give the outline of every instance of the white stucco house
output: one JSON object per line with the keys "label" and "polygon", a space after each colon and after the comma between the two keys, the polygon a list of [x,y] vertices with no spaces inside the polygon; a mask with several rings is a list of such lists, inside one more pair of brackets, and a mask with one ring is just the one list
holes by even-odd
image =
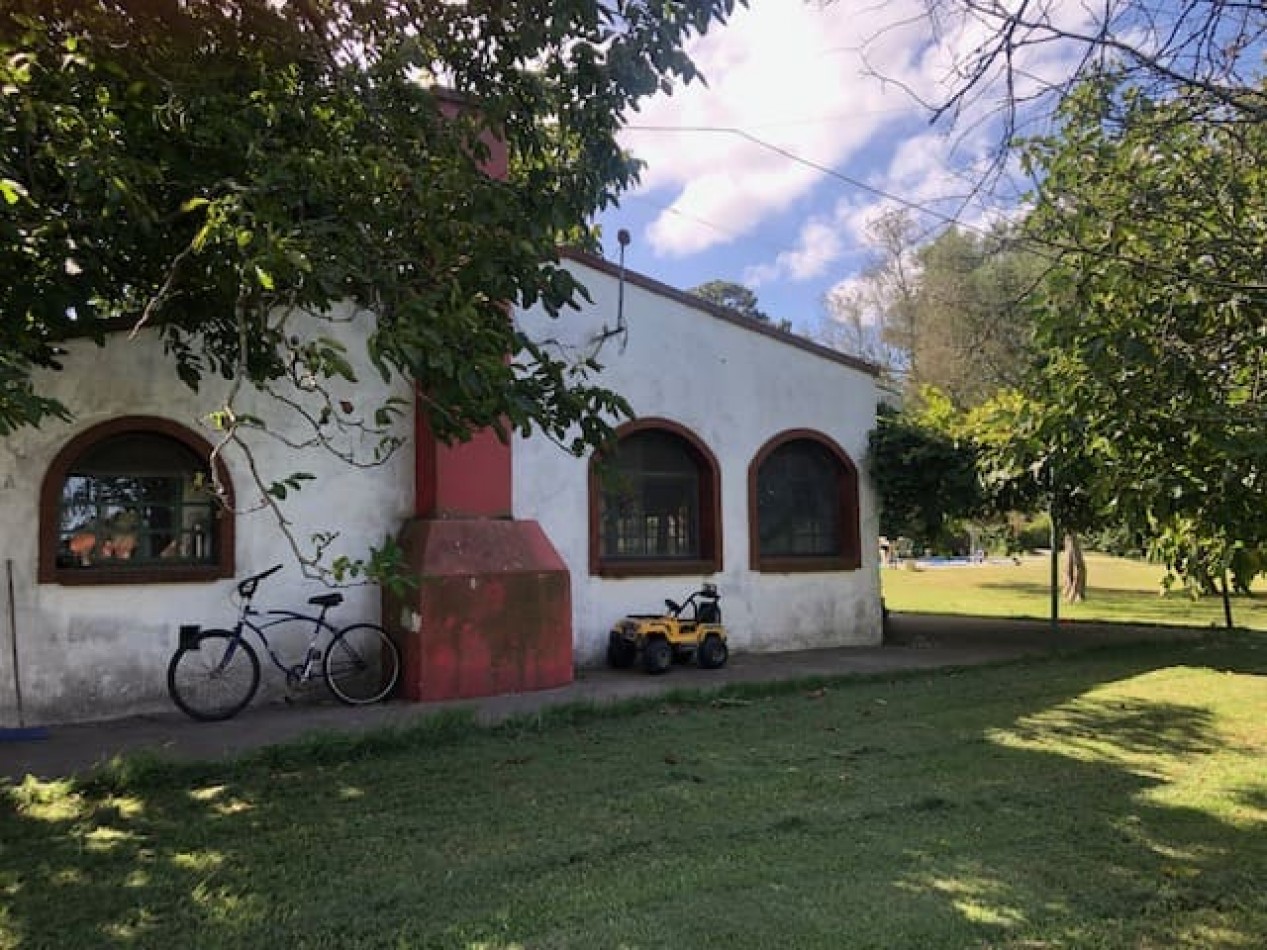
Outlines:
{"label": "white stucco house", "polygon": [[[624,272],[623,331],[607,339],[599,353],[603,384],[627,397],[637,417],[620,430],[648,459],[664,450],[700,481],[698,562],[676,570],[670,560],[644,568],[638,556],[621,558],[621,525],[598,524],[602,490],[589,481],[589,469],[540,439],[515,445],[515,515],[539,520],[567,563],[572,581],[578,660],[598,662],[612,618],[630,609],[651,610],[705,576],[719,584],[734,650],[784,650],[832,645],[875,644],[880,641],[880,599],[876,569],[878,514],[862,465],[878,399],[875,370],[859,361],[707,303],[635,273]],[[579,352],[616,327],[622,271],[607,261],[576,255],[571,266],[594,300],[581,314],[551,321],[534,311],[519,315],[520,324],[535,338],[555,338]]]}
{"label": "white stucco house", "polygon": [[[334,550],[355,554],[389,534],[415,538],[418,574],[461,582],[422,588],[417,604],[403,608],[371,587],[351,587],[339,612],[343,620],[381,620],[399,635],[442,643],[412,651],[405,690],[414,700],[556,685],[578,666],[601,663],[611,622],[625,612],[650,610],[708,580],[719,587],[733,654],[881,642],[876,502],[861,466],[879,398],[874,367],[707,303],[596,257],[568,253],[565,263],[591,292],[592,304],[554,321],[535,308],[513,315],[522,330],[568,355],[593,356],[604,366],[598,382],[626,397],[637,416],[620,427],[611,480],[542,437],[517,438],[502,448],[485,439],[451,451],[428,442],[422,420],[403,419],[410,445],[380,466],[364,469],[262,434],[254,448],[259,465],[279,473],[310,471],[317,479],[284,500],[296,537],[338,531]],[[206,490],[215,435],[204,420],[224,395],[211,384],[196,393],[177,382],[154,335],[69,344],[64,371],[38,381],[75,414],[72,423],[49,421],[3,439],[0,449],[0,725],[27,724],[99,719],[168,708],[165,671],[182,623],[225,624],[233,618],[232,579],[294,558],[240,459],[227,450],[215,464],[234,493],[235,513],[217,510]],[[298,607],[316,589],[292,566],[270,582],[260,601]],[[362,406],[392,395],[413,402],[409,388],[364,371],[348,400]],[[521,627],[525,615],[536,616],[542,641],[512,644],[485,629]],[[426,670],[448,664],[453,680],[428,686]],[[257,393],[242,408],[265,414],[278,409]],[[544,673],[512,671],[530,652]],[[492,549],[536,552],[510,563]],[[323,331],[352,334],[357,323],[344,321]]]}

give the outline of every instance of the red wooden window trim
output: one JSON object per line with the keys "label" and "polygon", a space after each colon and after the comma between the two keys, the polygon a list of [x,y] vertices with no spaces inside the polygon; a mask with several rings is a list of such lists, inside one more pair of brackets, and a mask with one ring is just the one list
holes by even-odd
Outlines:
{"label": "red wooden window trim", "polygon": [[81,570],[60,569],[56,563],[59,512],[63,487],[69,470],[84,453],[103,441],[126,433],[143,433],[164,436],[179,442],[202,459],[210,459],[213,446],[198,434],[171,420],[147,416],[127,416],[110,420],[91,427],[70,440],[50,463],[40,488],[38,582],[71,585],[139,584],[207,581],[235,576],[235,541],[232,486],[227,469],[220,460],[216,459],[216,473],[228,496],[215,521],[217,560],[213,563],[198,565],[185,564],[168,567],[143,566],[139,567],[114,566]]}
{"label": "red wooden window trim", "polygon": [[650,417],[631,421],[617,428],[616,437],[618,441],[637,433],[654,430],[668,433],[682,440],[697,465],[699,473],[699,523],[700,555],[699,559],[637,559],[603,558],[601,551],[601,530],[602,484],[598,469],[601,459],[592,460],[589,471],[589,569],[591,575],[607,577],[632,577],[698,575],[717,573],[722,569],[723,559],[720,496],[720,468],[715,457],[703,441],[687,428],[668,419]]}
{"label": "red wooden window trim", "polygon": [[[857,468],[852,460],[834,440],[819,431],[795,428],[776,435],[763,445],[750,464],[748,473],[749,561],[752,571],[776,573],[817,572],[855,570],[862,566],[862,558],[859,523],[859,481]],[[811,441],[826,449],[837,463],[837,493],[840,519],[839,555],[825,557],[816,555],[763,557],[760,551],[760,526],[758,522],[758,480],[761,467],[772,454],[784,445],[799,441]]]}

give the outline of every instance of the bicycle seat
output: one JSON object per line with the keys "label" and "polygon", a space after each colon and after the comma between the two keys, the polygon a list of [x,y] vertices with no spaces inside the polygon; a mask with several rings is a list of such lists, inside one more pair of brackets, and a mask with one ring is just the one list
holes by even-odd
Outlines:
{"label": "bicycle seat", "polygon": [[343,600],[343,595],[338,592],[332,592],[330,593],[314,596],[309,598],[308,603],[314,605],[325,607],[331,607],[341,604]]}

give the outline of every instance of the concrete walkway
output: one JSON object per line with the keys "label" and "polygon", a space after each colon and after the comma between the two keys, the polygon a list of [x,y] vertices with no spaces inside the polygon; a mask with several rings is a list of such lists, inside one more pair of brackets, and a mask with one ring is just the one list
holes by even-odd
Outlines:
{"label": "concrete walkway", "polygon": [[175,712],[86,724],[50,726],[44,738],[9,738],[0,740],[0,778],[16,780],[28,774],[44,779],[74,776],[119,756],[140,753],[178,761],[231,759],[249,751],[319,733],[358,733],[378,728],[405,726],[445,708],[473,709],[479,721],[490,723],[553,706],[580,703],[602,703],[684,689],[709,689],[728,684],[832,677],[881,675],[885,673],[993,663],[1034,655],[1118,643],[1199,638],[1204,632],[1198,629],[1091,624],[1062,624],[1054,635],[1046,622],[921,615],[890,616],[883,647],[841,648],[771,654],[735,654],[724,669],[710,672],[683,665],[660,677],[597,668],[580,670],[574,683],[557,689],[474,700],[424,704],[394,702],[356,709],[333,703],[260,705],[225,723],[196,723]]}

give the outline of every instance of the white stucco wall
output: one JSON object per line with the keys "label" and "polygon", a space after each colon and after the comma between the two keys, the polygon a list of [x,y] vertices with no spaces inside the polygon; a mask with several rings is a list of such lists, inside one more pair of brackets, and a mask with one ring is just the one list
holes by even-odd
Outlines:
{"label": "white stucco wall", "polygon": [[[877,551],[878,515],[863,466],[868,432],[873,428],[878,397],[875,379],[871,374],[725,320],[648,288],[626,282],[624,305],[628,334],[606,340],[596,358],[605,367],[598,382],[626,397],[638,416],[667,418],[690,430],[713,451],[721,471],[723,569],[715,577],[733,650],[763,651],[880,643],[882,630]],[[864,566],[856,571],[812,573],[756,573],[749,569],[748,469],[753,457],[768,440],[786,430],[813,429],[831,437],[853,460],[860,474],[860,533]],[[514,504],[516,517],[540,521],[571,571],[576,659],[581,664],[600,662],[611,622],[626,612],[659,610],[665,597],[680,598],[705,578],[682,577],[614,579],[589,576],[587,466],[540,437],[517,440],[514,447]],[[538,308],[519,315],[520,327],[535,338],[558,340],[564,356],[590,353],[590,340],[617,324],[618,280],[610,274],[571,260],[567,266],[591,292],[593,306],[553,321]]]}
{"label": "white stucco wall", "polygon": [[[236,616],[229,598],[234,582],[64,586],[37,583],[38,505],[41,482],[52,459],[72,436],[118,416],[141,414],[171,419],[215,442],[202,420],[223,399],[228,384],[219,378],[207,378],[198,394],[178,382],[156,336],[146,332],[133,340],[116,334],[103,349],[83,341],[69,345],[64,372],[40,376],[41,390],[62,400],[75,415],[71,424],[51,421],[0,440],[0,725],[13,725],[17,718],[12,646],[16,635],[25,717],[28,724],[105,718],[171,706],[166,696],[166,668],[181,622],[223,627]],[[306,539],[319,530],[342,533],[331,553],[358,556],[394,532],[411,510],[413,495],[412,454],[408,447],[380,469],[355,469],[318,449],[298,452],[262,434],[252,440],[261,469],[275,477],[306,470],[318,478],[284,503],[298,539]],[[288,567],[261,586],[259,606],[306,608],[307,596],[324,591],[319,583],[303,579],[285,540],[267,511],[238,514],[236,522],[236,564],[239,577],[284,561]],[[346,601],[331,617],[340,621],[378,620],[380,597],[376,587],[355,587],[344,590]],[[376,403],[392,391],[373,369],[362,368],[359,385],[342,387],[357,408]],[[240,509],[252,508],[259,499],[238,455],[225,452]],[[241,406],[281,420],[258,393],[248,392]],[[347,338],[357,324],[320,322],[323,335]],[[277,684],[282,679],[260,651],[265,683]],[[10,570],[13,578],[13,624],[5,575]],[[397,386],[394,394],[409,397],[409,389]],[[413,422],[403,419],[406,436]]]}
{"label": "white stucco wall", "polygon": [[[666,417],[692,431],[714,453],[721,471],[722,570],[710,579],[718,583],[733,649],[757,651],[878,643],[881,637],[876,505],[862,466],[877,401],[876,380],[866,372],[687,305],[644,281],[625,284],[626,335],[608,340],[597,357],[606,366],[598,382],[626,396],[640,416]],[[99,719],[171,707],[165,691],[166,667],[182,623],[224,626],[235,617],[229,597],[235,582],[67,586],[37,583],[38,505],[41,482],[53,458],[73,436],[109,419],[136,414],[161,416],[215,439],[202,421],[223,399],[227,382],[208,378],[199,394],[177,382],[159,341],[148,332],[133,340],[120,333],[101,349],[90,343],[71,344],[63,372],[40,377],[41,390],[61,399],[76,416],[71,424],[51,421],[0,440],[0,726],[17,724],[12,646],[16,641],[27,724]],[[825,433],[850,455],[860,471],[862,569],[845,572],[762,574],[749,570],[748,467],[755,454],[772,436],[801,427]],[[657,610],[665,597],[681,598],[705,577],[614,579],[589,576],[587,465],[539,436],[514,443],[514,515],[540,522],[571,570],[575,658],[581,665],[601,662],[610,623],[625,612]],[[321,530],[342,532],[333,553],[359,554],[396,531],[412,511],[414,476],[409,446],[382,468],[358,470],[316,450],[299,453],[263,435],[253,441],[261,468],[275,476],[311,471],[318,479],[285,502],[299,539]],[[265,510],[237,515],[235,551],[238,577],[283,562],[289,566],[261,588],[260,605],[301,607],[320,586],[301,577],[285,540]],[[516,315],[521,326],[539,339],[556,339],[573,358],[588,354],[594,335],[616,326],[618,283],[611,274],[571,261],[595,303],[554,322],[537,309]],[[346,392],[357,407],[378,403],[389,394],[409,398],[408,387],[384,385],[375,371],[361,366],[360,383]],[[347,588],[336,618],[378,620],[377,588]],[[241,510],[259,500],[239,457],[225,454]],[[350,355],[359,352],[356,323],[321,323],[321,332],[348,340]],[[241,405],[279,421],[277,411],[252,392]],[[282,679],[261,655],[266,683]],[[13,572],[13,618],[5,579]]]}

